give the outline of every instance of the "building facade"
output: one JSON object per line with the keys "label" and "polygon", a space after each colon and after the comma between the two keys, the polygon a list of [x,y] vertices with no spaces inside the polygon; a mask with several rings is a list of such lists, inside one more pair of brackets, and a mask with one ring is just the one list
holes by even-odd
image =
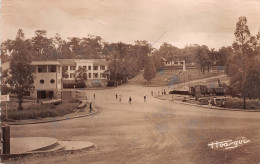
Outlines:
{"label": "building facade", "polygon": [[[62,98],[63,83],[75,83],[76,71],[81,67],[86,69],[87,78],[86,87],[102,87],[107,85],[107,77],[105,76],[105,72],[108,68],[108,63],[106,60],[102,59],[60,59],[62,60],[50,61],[32,61],[31,65],[33,65],[35,70],[34,71],[34,91],[27,95],[35,99],[55,99]],[[1,71],[8,70],[10,62],[1,64]],[[63,68],[68,75],[67,78],[62,77]],[[1,79],[4,80],[6,79]]]}
{"label": "building facade", "polygon": [[174,60],[176,61],[172,60],[167,60],[164,58],[162,58],[162,62],[167,69],[167,67],[171,67],[182,68],[184,72],[185,70],[186,72],[186,65],[185,60]]}
{"label": "building facade", "polygon": [[32,92],[30,96],[34,98],[41,99],[54,99],[59,98],[61,97],[62,81],[61,82],[62,76],[62,68],[60,62],[56,61],[33,61],[32,64],[35,68],[34,77],[35,75],[34,84],[35,90]]}
{"label": "building facade", "polygon": [[75,83],[76,71],[79,70],[80,67],[86,70],[87,78],[86,86],[89,87],[101,86],[105,86],[107,83],[107,78],[105,74],[105,72],[108,68],[108,62],[104,59],[60,59],[59,62],[61,63],[63,71],[64,69],[65,71],[68,76],[69,77],[64,77],[63,80],[64,83]]}

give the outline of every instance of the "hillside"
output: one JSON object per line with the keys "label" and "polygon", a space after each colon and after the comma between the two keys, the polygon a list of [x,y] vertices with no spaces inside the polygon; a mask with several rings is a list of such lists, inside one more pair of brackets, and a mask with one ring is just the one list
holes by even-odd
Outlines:
{"label": "hillside", "polygon": [[[210,73],[206,72],[203,74],[197,69],[187,69],[187,71],[178,70],[174,69],[176,70],[161,70],[156,73],[156,77],[153,79],[152,79],[150,87],[151,86],[155,86],[153,87],[160,86],[173,85],[175,84],[185,82],[188,86],[189,80],[189,76],[191,80],[201,79],[205,78],[219,75],[224,74],[223,71],[219,72],[216,70],[215,70],[208,72]],[[142,73],[139,73],[137,76],[130,80],[129,84],[144,85],[146,85],[146,82],[143,77]]]}

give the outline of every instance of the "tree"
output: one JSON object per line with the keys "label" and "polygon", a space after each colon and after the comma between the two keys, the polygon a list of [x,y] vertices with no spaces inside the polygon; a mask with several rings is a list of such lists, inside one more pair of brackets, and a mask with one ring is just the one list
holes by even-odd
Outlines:
{"label": "tree", "polygon": [[199,46],[198,44],[194,44],[190,45],[186,45],[184,49],[182,49],[182,57],[185,61],[187,64],[192,62],[196,61],[196,52]]}
{"label": "tree", "polygon": [[121,42],[117,42],[119,43],[110,43],[112,44],[108,47],[112,48],[110,49],[111,53],[111,61],[108,67],[108,69],[110,73],[110,80],[113,80],[114,82],[114,84],[118,81],[124,80],[125,77],[126,79],[128,75],[127,68],[127,60],[126,60],[129,49],[129,45]]}
{"label": "tree", "polygon": [[228,46],[229,47],[221,47],[217,53],[216,51],[215,57],[216,65],[221,66],[225,66],[228,58],[232,53],[233,52],[232,47]]}
{"label": "tree", "polygon": [[100,36],[88,35],[88,37],[83,38],[81,41],[80,46],[83,48],[84,54],[83,53],[84,58],[100,58],[100,57],[102,50],[102,38]]}
{"label": "tree", "polygon": [[25,39],[23,31],[19,28],[16,38],[12,43],[13,44],[11,54],[10,70],[10,74],[11,76],[7,78],[6,83],[10,84],[10,89],[11,93],[18,95],[19,104],[18,108],[20,109],[18,110],[22,110],[22,106],[21,105],[23,96],[25,93],[33,91],[34,87],[33,85],[34,81],[34,78],[33,73],[35,69],[31,64],[31,60],[30,51],[28,51],[29,47],[28,48],[29,44]]}
{"label": "tree", "polygon": [[207,66],[208,67],[208,71],[209,71],[209,67],[211,63],[210,56],[209,57],[210,52],[207,46],[206,45],[202,45],[202,46],[197,47],[196,54],[196,61],[200,66],[201,71],[204,75],[205,71],[205,67]]}
{"label": "tree", "polygon": [[12,41],[9,39],[7,40],[3,42],[2,42],[0,46],[1,46],[1,62],[4,63],[8,61],[10,61],[10,55],[12,48]]}
{"label": "tree", "polygon": [[157,71],[161,69],[162,69],[163,65],[161,55],[157,49],[156,52],[155,50],[152,54],[152,57],[155,67]]}
{"label": "tree", "polygon": [[235,93],[240,94],[241,92],[243,99],[243,108],[246,109],[246,98],[259,98],[260,85],[259,82],[259,64],[257,61],[257,50],[254,37],[251,36],[247,23],[246,17],[240,17],[236,25],[236,29],[234,33],[236,40],[232,45],[234,54],[228,58],[228,61],[226,65],[227,69],[226,70],[227,75],[230,77],[230,84],[231,88]]}
{"label": "tree", "polygon": [[88,79],[87,76],[87,69],[85,67],[81,67],[81,65],[78,69],[77,71],[76,69],[75,75],[76,73],[75,80],[77,82],[86,83],[87,79]]}
{"label": "tree", "polygon": [[52,39],[46,37],[47,35],[47,31],[45,30],[37,30],[35,31],[35,35],[31,40],[32,48],[33,54],[32,52],[33,58],[33,60],[45,60],[56,59],[58,58],[56,49]]}
{"label": "tree", "polygon": [[147,58],[144,68],[144,72],[143,76],[146,81],[147,79],[147,83],[148,85],[150,84],[152,79],[155,77],[156,73],[156,69],[153,61],[151,57],[147,57]]}
{"label": "tree", "polygon": [[67,67],[62,67],[62,78],[68,78],[69,77],[68,72],[66,68]]}

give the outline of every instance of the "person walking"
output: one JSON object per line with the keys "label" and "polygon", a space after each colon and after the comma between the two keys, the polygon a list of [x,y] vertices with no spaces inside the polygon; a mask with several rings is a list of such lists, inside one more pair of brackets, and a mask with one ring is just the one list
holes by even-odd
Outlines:
{"label": "person walking", "polygon": [[131,106],[132,99],[130,95],[129,99],[129,103]]}
{"label": "person walking", "polygon": [[121,95],[119,95],[119,101],[121,104]]}
{"label": "person walking", "polygon": [[146,102],[146,95],[144,95],[144,102]]}
{"label": "person walking", "polygon": [[95,94],[94,92],[93,98],[95,99]]}
{"label": "person walking", "polygon": [[151,96],[153,96],[153,91],[151,91]]}
{"label": "person walking", "polygon": [[89,108],[90,108],[89,112],[91,113],[92,109],[92,102],[90,102]]}
{"label": "person walking", "polygon": [[117,92],[115,96],[116,97],[116,101],[118,96],[117,94]]}

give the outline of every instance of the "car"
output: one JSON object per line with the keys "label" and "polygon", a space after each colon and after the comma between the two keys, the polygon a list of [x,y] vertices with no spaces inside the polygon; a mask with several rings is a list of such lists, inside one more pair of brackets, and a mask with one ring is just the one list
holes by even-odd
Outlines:
{"label": "car", "polygon": [[227,101],[225,97],[214,97],[211,101],[212,105],[217,106],[224,107],[226,102]]}

